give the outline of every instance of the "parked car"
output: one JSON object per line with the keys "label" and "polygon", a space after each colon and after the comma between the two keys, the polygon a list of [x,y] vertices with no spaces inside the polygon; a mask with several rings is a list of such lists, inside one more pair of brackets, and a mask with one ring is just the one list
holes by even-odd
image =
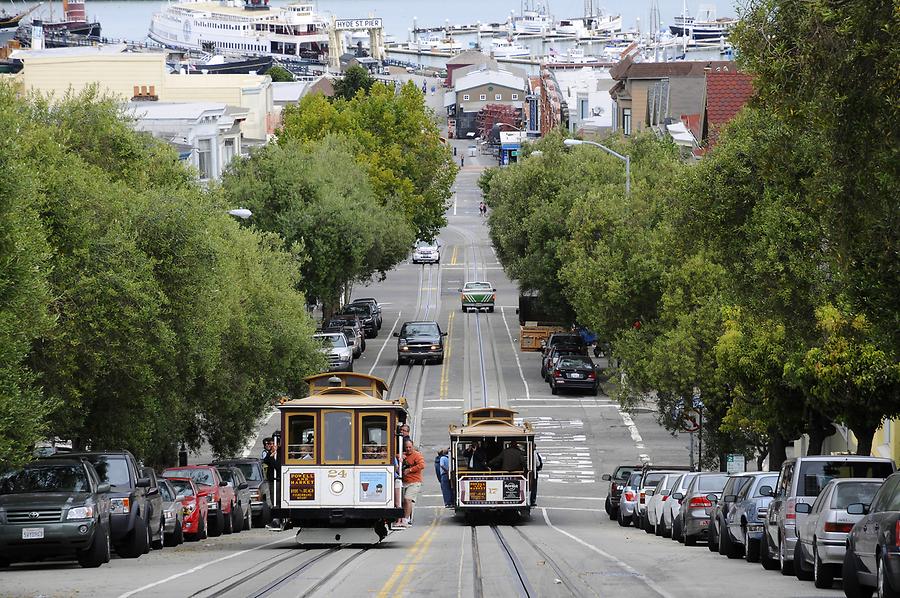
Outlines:
{"label": "parked car", "polygon": [[558,395],[560,390],[585,390],[595,397],[599,392],[599,383],[595,366],[589,357],[582,355],[563,355],[555,364],[553,368],[549,373],[549,383],[552,395]]}
{"label": "parked car", "polygon": [[647,469],[645,466],[643,476],[638,491],[638,500],[637,507],[634,514],[634,524],[637,528],[646,530],[648,525],[647,522],[647,510],[648,502],[652,497],[653,492],[660,482],[664,481],[669,472],[652,469]]}
{"label": "parked car", "polygon": [[155,471],[149,467],[142,467],[140,471],[140,476],[150,479],[150,484],[147,489],[148,501],[148,517],[151,522],[159,522],[159,535],[152,534],[151,539],[151,547],[154,549],[162,549],[164,546],[164,536],[165,520],[164,515],[163,500],[159,490],[158,479]]}
{"label": "parked car", "polygon": [[580,334],[572,332],[557,332],[551,334],[546,341],[541,341],[541,349],[543,354],[546,355],[554,347],[558,345],[581,346],[585,346],[585,352],[587,349]]}
{"label": "parked car", "polygon": [[423,263],[440,263],[441,253],[440,243],[436,240],[432,242],[423,241],[419,240],[416,244],[413,251],[412,264]]}
{"label": "parked car", "polygon": [[639,471],[635,471],[630,476],[623,488],[621,494],[617,516],[617,520],[620,526],[625,527],[630,526],[634,520],[634,516],[637,510],[638,496],[638,492],[643,474]]}
{"label": "parked car", "polygon": [[184,517],[184,508],[181,501],[177,500],[177,493],[173,485],[168,479],[162,478],[157,480],[161,497],[163,501],[163,511],[165,523],[165,537],[164,542],[166,546],[173,547],[178,545],[184,542],[184,533],[183,529]]}
{"label": "parked car", "polygon": [[236,499],[236,505],[232,512],[232,528],[234,532],[238,532],[251,529],[252,525],[251,499],[251,495],[248,484],[242,472],[238,468],[231,466],[225,466],[216,464],[216,467],[222,477],[229,485],[235,493]]}
{"label": "parked car", "polygon": [[223,533],[230,534],[233,530],[232,510],[236,507],[236,497],[233,489],[224,481],[216,468],[208,465],[195,465],[165,469],[163,473],[163,477],[191,478],[196,484],[198,496],[207,501],[207,533],[211,536],[218,536]]}
{"label": "parked car", "polygon": [[772,490],[776,485],[778,474],[771,472],[756,472],[751,476],[749,481],[740,488],[726,515],[726,527],[719,527],[720,554],[724,543],[725,554],[730,557],[743,553],[746,562],[759,562],[759,548],[768,506],[772,499]]}
{"label": "parked car", "polygon": [[340,331],[333,332],[325,332],[314,334],[313,339],[321,344],[320,352],[326,355],[328,366],[328,371],[353,371],[354,349],[344,332]]}
{"label": "parked car", "polygon": [[36,460],[20,468],[0,473],[0,515],[3,519],[0,525],[0,568],[9,566],[12,562],[57,557],[75,557],[82,567],[98,567],[110,561],[110,485],[102,481],[88,460],[67,456],[57,458]]}
{"label": "parked car", "polygon": [[696,472],[686,472],[673,484],[673,490],[670,494],[670,500],[667,500],[664,506],[663,511],[661,536],[670,538],[677,541],[681,537],[682,531],[681,525],[680,512],[685,493]]}
{"label": "parked car", "polygon": [[882,484],[882,480],[850,478],[831,480],[823,489],[813,504],[800,503],[796,504],[796,512],[808,514],[803,524],[797,526],[798,536],[794,557],[795,573],[800,580],[813,580],[818,588],[830,588],[843,562],[848,535],[855,523],[863,518],[862,514],[848,514],[847,507],[851,504],[871,504],[874,496]]}
{"label": "parked car", "polygon": [[582,345],[556,344],[545,352],[542,356],[541,367],[541,375],[543,379],[549,383],[551,380],[551,374],[559,361],[562,357],[571,356],[587,356],[587,348]]}
{"label": "parked car", "polygon": [[354,315],[358,316],[363,326],[364,333],[367,338],[372,338],[377,337],[379,328],[375,311],[372,305],[365,303],[349,303],[344,306],[339,314],[344,315]]}
{"label": "parked car", "polygon": [[465,285],[457,290],[460,294],[462,312],[466,312],[471,309],[479,310],[484,309],[490,312],[494,312],[496,293],[496,289],[491,282],[477,281],[470,281],[463,284]]}
{"label": "parked car", "polygon": [[664,472],[663,476],[653,489],[647,491],[646,505],[643,528],[645,532],[660,535],[661,528],[659,522],[665,502],[667,501],[672,490],[672,485],[681,473],[679,472]]}
{"label": "parked car", "polygon": [[623,488],[627,482],[631,474],[636,470],[640,470],[641,465],[620,465],[614,470],[612,474],[603,474],[602,479],[610,483],[605,503],[605,509],[610,519],[616,519],[618,514],[619,504]]}
{"label": "parked car", "polygon": [[698,540],[708,538],[710,516],[714,502],[719,498],[729,476],[725,473],[717,472],[702,472],[694,476],[684,493],[682,504],[679,515],[681,532],[679,540],[687,546],[695,545]]}
{"label": "parked car", "polygon": [[208,501],[205,495],[201,495],[197,486],[190,477],[165,477],[175,490],[176,498],[183,505],[183,532],[188,540],[193,541],[204,539],[208,536]]}
{"label": "parked car", "polygon": [[111,539],[113,545],[118,555],[124,558],[136,558],[150,551],[152,543],[162,541],[164,537],[162,515],[162,501],[158,491],[151,494],[152,480],[148,477],[142,476],[136,460],[128,450],[113,451],[71,453],[50,458],[84,458],[92,464],[98,475],[101,483],[109,484]]}
{"label": "parked car", "polygon": [[880,597],[900,597],[900,474],[893,474],[885,480],[869,504],[862,502],[847,505],[847,514],[862,517],[852,528],[848,537],[842,569],[843,587],[845,595],[850,598],[869,597],[876,591]]}
{"label": "parked car", "polygon": [[711,515],[708,542],[708,547],[710,551],[717,551],[721,554],[727,556],[725,552],[720,547],[719,537],[720,535],[719,529],[724,529],[727,514],[735,499],[737,494],[743,486],[751,481],[754,472],[733,474],[729,477],[722,491],[721,499],[715,502]]}
{"label": "parked car", "polygon": [[796,512],[796,504],[800,502],[811,504],[830,480],[836,478],[885,478],[894,472],[895,467],[892,459],[862,456],[838,456],[818,455],[788,459],[782,465],[774,497],[769,507],[761,553],[761,562],[766,569],[780,568],[783,575],[794,575],[793,559],[797,540],[796,529],[806,519],[806,514]]}
{"label": "parked car", "polygon": [[380,330],[383,324],[383,319],[381,306],[375,298],[367,297],[360,298],[354,298],[351,302],[351,304],[367,304],[372,306],[376,319],[378,329]]}
{"label": "parked car", "polygon": [[393,335],[398,338],[398,361],[400,365],[416,360],[422,360],[424,364],[431,360],[439,364],[443,363],[444,355],[444,338],[447,333],[442,332],[437,322],[433,321],[413,321],[403,323],[400,331]]}
{"label": "parked car", "polygon": [[331,332],[340,331],[345,333],[350,341],[354,348],[354,357],[357,359],[366,348],[366,335],[362,323],[356,315],[333,315],[325,324],[322,328],[322,332]]}
{"label": "parked car", "polygon": [[250,494],[250,502],[252,514],[251,520],[254,526],[262,527],[271,522],[271,509],[274,502],[269,483],[266,479],[261,460],[256,458],[237,458],[216,461],[213,465],[231,466],[240,469],[247,481]]}

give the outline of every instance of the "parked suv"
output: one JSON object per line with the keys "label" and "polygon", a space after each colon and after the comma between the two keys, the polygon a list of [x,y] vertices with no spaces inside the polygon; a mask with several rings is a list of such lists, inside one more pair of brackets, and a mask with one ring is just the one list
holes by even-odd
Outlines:
{"label": "parked suv", "polygon": [[640,470],[643,465],[621,465],[616,468],[612,474],[603,474],[602,480],[610,482],[609,488],[605,503],[605,509],[610,519],[616,519],[618,514],[619,504],[623,488],[631,474],[636,470]]}
{"label": "parked suv", "polygon": [[254,526],[263,527],[271,521],[271,510],[273,501],[269,484],[265,477],[261,460],[256,458],[236,458],[216,461],[213,465],[239,468],[247,481],[250,493],[250,504],[252,512],[252,522]]}
{"label": "parked suv", "polygon": [[[747,483],[743,485],[734,498],[726,515],[726,526],[719,529],[720,554],[724,550],[727,557],[739,556],[742,551],[747,562],[759,562],[759,548],[768,506],[771,501],[772,490],[776,485],[778,474],[773,472],[755,472]],[[723,494],[723,500],[728,496]]]}
{"label": "parked suv", "polygon": [[350,344],[346,335],[343,332],[337,331],[335,332],[326,332],[314,334],[313,339],[321,344],[319,351],[326,356],[328,371],[345,371],[352,372],[354,356],[353,348]]}
{"label": "parked suv", "polygon": [[231,515],[232,519],[232,528],[234,532],[239,532],[243,530],[248,530],[252,527],[251,496],[248,483],[239,468],[215,464],[223,480],[225,480],[234,492],[236,497],[236,503]]}
{"label": "parked suv", "polygon": [[[751,481],[756,472],[746,472],[732,475],[729,477],[722,492],[721,499],[715,502],[711,515],[711,521],[709,525],[709,530],[708,547],[710,551],[717,551],[724,556],[726,555],[725,549],[720,546],[719,538],[721,530],[725,529],[727,515],[736,498],[736,496],[743,486]],[[727,538],[725,543],[730,545]]]}
{"label": "parked suv", "polygon": [[861,456],[838,456],[818,455],[788,459],[782,465],[774,497],[769,507],[760,555],[763,566],[768,569],[780,568],[783,575],[794,575],[793,560],[797,543],[796,528],[805,521],[806,514],[796,512],[796,503],[801,502],[811,505],[829,480],[836,478],[886,478],[896,470],[892,459]]}
{"label": "parked suv", "polygon": [[0,509],[3,513],[3,520],[0,526],[0,568],[9,566],[10,562],[50,557],[75,556],[82,567],[98,567],[110,560],[110,513],[109,484],[102,482],[93,467],[84,458],[67,457],[33,461],[19,469],[11,470],[0,474]]}
{"label": "parked suv", "polygon": [[341,311],[341,315],[354,315],[358,316],[363,326],[364,331],[367,338],[373,338],[378,336],[379,325],[374,307],[366,303],[351,303],[344,306]]}
{"label": "parked suv", "polygon": [[444,355],[444,342],[443,338],[448,333],[442,332],[437,322],[433,321],[413,321],[404,323],[400,331],[393,335],[398,338],[398,364],[402,365],[415,360],[421,360],[425,362],[432,360],[439,364],[443,363]]}
{"label": "parked suv", "polygon": [[[50,458],[84,458],[92,464],[98,475],[101,483],[110,484],[111,540],[118,555],[124,558],[136,558],[150,551],[151,544],[158,540],[161,545],[164,538],[164,529],[159,520],[162,516],[162,499],[151,478],[141,475],[139,466],[134,456],[127,450],[113,451],[71,453]],[[156,519],[152,518],[155,513]]]}
{"label": "parked suv", "polygon": [[349,304],[366,304],[371,305],[375,316],[378,330],[381,329],[383,322],[382,309],[378,302],[375,298],[368,297],[354,298]]}

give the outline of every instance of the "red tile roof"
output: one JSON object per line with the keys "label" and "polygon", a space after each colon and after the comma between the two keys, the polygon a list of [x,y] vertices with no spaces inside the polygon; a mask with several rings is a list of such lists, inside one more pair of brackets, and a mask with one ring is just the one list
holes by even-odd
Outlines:
{"label": "red tile roof", "polygon": [[697,114],[681,114],[680,119],[691,132],[697,140],[700,140],[702,136],[701,127],[701,116],[698,112]]}
{"label": "red tile roof", "polygon": [[738,112],[748,101],[754,92],[751,75],[734,71],[713,71],[706,74],[706,94],[705,125],[708,132],[709,147],[717,142],[719,129],[733,119]]}

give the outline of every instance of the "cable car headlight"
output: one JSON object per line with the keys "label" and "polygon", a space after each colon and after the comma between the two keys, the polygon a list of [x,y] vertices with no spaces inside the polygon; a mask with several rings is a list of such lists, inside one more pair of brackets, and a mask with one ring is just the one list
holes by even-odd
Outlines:
{"label": "cable car headlight", "polygon": [[338,480],[334,480],[331,485],[331,491],[335,494],[339,494],[343,492],[344,488],[344,484]]}

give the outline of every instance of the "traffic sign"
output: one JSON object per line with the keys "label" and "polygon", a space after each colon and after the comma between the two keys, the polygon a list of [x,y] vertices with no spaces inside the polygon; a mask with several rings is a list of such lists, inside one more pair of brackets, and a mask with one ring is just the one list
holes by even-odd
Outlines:
{"label": "traffic sign", "polygon": [[682,416],[682,429],[687,432],[693,433],[699,431],[701,418],[699,411],[694,409],[691,409],[684,412]]}
{"label": "traffic sign", "polygon": [[732,474],[744,472],[746,468],[745,459],[744,455],[740,454],[728,454],[726,457],[726,469],[727,473]]}

